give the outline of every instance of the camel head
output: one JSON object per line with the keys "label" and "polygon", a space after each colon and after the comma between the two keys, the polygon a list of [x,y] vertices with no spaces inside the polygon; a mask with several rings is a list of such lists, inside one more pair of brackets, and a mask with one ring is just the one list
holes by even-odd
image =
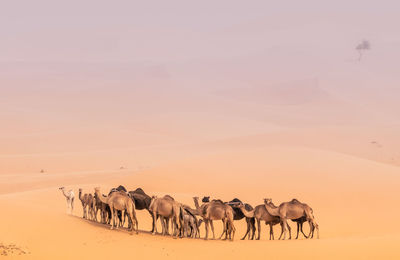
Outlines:
{"label": "camel head", "polygon": [[267,204],[271,204],[272,203],[272,199],[270,198],[264,198],[264,203]]}
{"label": "camel head", "polygon": [[204,196],[202,200],[203,204],[204,203],[210,202],[210,196]]}
{"label": "camel head", "polygon": [[65,190],[65,187],[63,186],[64,187],[60,187],[59,190]]}

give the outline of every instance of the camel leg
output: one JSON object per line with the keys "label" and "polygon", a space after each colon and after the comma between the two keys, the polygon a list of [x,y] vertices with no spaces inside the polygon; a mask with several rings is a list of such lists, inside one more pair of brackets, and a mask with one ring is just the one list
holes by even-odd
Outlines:
{"label": "camel leg", "polygon": [[297,234],[295,239],[297,240],[298,238],[300,227],[300,223],[299,222],[295,222],[297,223]]}
{"label": "camel leg", "polygon": [[[147,209],[147,210],[152,218],[153,219],[153,215],[151,211]],[[154,230],[154,226],[152,226],[152,228],[151,232],[152,234]],[[153,222],[154,222],[155,221],[153,221]]]}
{"label": "camel leg", "polygon": [[224,229],[223,232],[219,238],[220,240],[225,233],[225,236],[224,240],[226,240],[228,236],[228,232],[227,223],[226,219],[222,219]]}
{"label": "camel leg", "polygon": [[[300,224],[300,228],[301,232],[304,236],[306,238],[308,238],[303,231],[303,222],[300,222],[302,223],[298,223]],[[296,239],[297,239],[297,238],[296,237]]]}
{"label": "camel leg", "polygon": [[208,240],[209,226],[209,220],[205,219],[204,218],[205,228],[206,231],[205,238],[203,239]]}
{"label": "camel leg", "polygon": [[[169,234],[169,218],[164,218],[165,224],[165,226],[166,234],[170,235]],[[173,229],[173,225],[172,228],[172,233],[174,230]]]}
{"label": "camel leg", "polygon": [[287,225],[287,221],[286,218],[280,218],[282,219],[283,227],[282,226],[283,232],[283,240],[287,239],[286,238],[286,234],[287,230],[286,229]]}
{"label": "camel leg", "polygon": [[213,239],[215,240],[215,236],[213,222],[214,221],[210,220],[210,224],[213,235]]}
{"label": "camel leg", "polygon": [[270,228],[270,241],[272,237],[272,240],[274,240],[274,234],[273,227],[272,223],[269,224]]}
{"label": "camel leg", "polygon": [[312,235],[311,237],[313,230],[313,226],[311,222],[312,221],[308,221],[310,228],[310,229],[309,233],[308,238],[312,238]]}
{"label": "camel leg", "polygon": [[258,235],[257,239],[255,240],[260,240],[261,228],[261,220],[259,219],[255,220],[257,221]]}
{"label": "camel leg", "polygon": [[281,232],[279,237],[278,240],[281,240],[283,233],[283,223],[281,222],[280,224],[281,228]]}
{"label": "camel leg", "polygon": [[111,209],[111,228],[109,229],[113,229],[114,227],[114,209]]}
{"label": "camel leg", "polygon": [[[233,241],[234,239],[236,229],[235,229],[234,225],[233,220],[228,220],[228,224],[230,228],[229,237],[230,235],[230,240]],[[232,233],[232,237],[231,235]]]}
{"label": "camel leg", "polygon": [[289,234],[289,238],[291,241],[291,228],[289,224],[288,223],[287,221],[287,227]]}
{"label": "camel leg", "polygon": [[135,223],[136,227],[136,234],[140,233],[138,231],[138,220],[136,216],[136,212],[134,211],[133,210],[134,224],[132,221],[132,229]]}
{"label": "camel leg", "polygon": [[256,230],[255,223],[255,218],[251,218],[250,220],[251,230],[251,239],[250,237],[250,233],[249,235],[249,239],[254,240],[255,232],[256,231],[255,228]]}
{"label": "camel leg", "polygon": [[165,218],[160,216],[160,220],[162,225],[162,235],[166,235],[166,229],[167,229],[166,225],[168,225],[168,224]]}
{"label": "camel leg", "polygon": [[249,233],[249,239],[250,237],[249,231],[250,233],[249,229],[250,231],[250,224],[248,220],[249,219],[246,219],[247,225],[247,230],[244,236],[242,236],[244,237],[240,239],[243,240],[244,240]]}
{"label": "camel leg", "polygon": [[156,234],[156,230],[157,232],[156,227],[156,218],[157,220],[156,215],[153,211],[152,215],[153,225],[153,227],[151,232],[153,235]]}

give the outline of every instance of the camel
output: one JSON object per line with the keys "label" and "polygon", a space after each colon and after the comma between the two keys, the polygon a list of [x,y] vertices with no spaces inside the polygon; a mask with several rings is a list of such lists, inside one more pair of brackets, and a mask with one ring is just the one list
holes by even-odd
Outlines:
{"label": "camel", "polygon": [[90,194],[88,194],[88,212],[89,218],[87,219],[91,220],[95,220],[95,215],[94,217],[95,210],[96,204],[95,206],[96,201],[94,199],[94,195]]}
{"label": "camel", "polygon": [[[280,223],[281,222],[279,217],[270,215],[263,204],[255,207],[254,210],[247,210],[243,204],[239,204],[239,207],[243,214],[248,218],[254,217],[257,223],[258,233],[256,240],[260,240],[261,226],[261,221],[265,221],[265,224],[270,226],[270,235],[269,240],[274,239],[273,226]],[[290,231],[290,226],[289,228],[289,233]]]}
{"label": "camel", "polygon": [[88,211],[90,215],[90,210],[92,202],[93,199],[91,194],[86,194],[82,195],[82,190],[80,187],[79,192],[79,198],[82,204],[83,210],[83,218],[88,218]]}
{"label": "camel", "polygon": [[[240,220],[244,218],[246,218],[247,229],[245,234],[241,240],[244,240],[248,235],[248,239],[254,239],[255,233],[255,222],[254,217],[246,217],[242,212],[239,207],[238,207],[240,203],[242,203],[239,199],[235,198],[234,199],[228,202],[223,202],[226,204],[232,207],[233,211],[233,219],[236,220]],[[244,205],[245,207],[248,211],[253,210],[253,207],[249,204],[245,203]],[[202,202],[209,202],[210,196],[206,196],[208,197],[203,197]]]}
{"label": "camel", "polygon": [[293,199],[289,202],[280,203],[279,207],[273,207],[272,200],[270,199],[264,199],[264,204],[266,209],[270,215],[275,216],[279,216],[282,223],[283,239],[287,238],[286,237],[286,227],[288,227],[287,219],[293,220],[298,219],[305,217],[308,222],[309,222],[310,226],[310,233],[312,239],[314,232],[315,228],[317,231],[317,238],[319,238],[319,227],[314,218],[312,208],[307,205],[307,204],[299,202],[297,199]]}
{"label": "camel", "polygon": [[202,222],[202,219],[198,220],[195,214],[196,212],[197,211],[191,208],[187,205],[182,205],[183,209],[181,216],[183,222],[183,226],[181,228],[181,232],[182,236],[184,236],[194,238],[200,237],[200,231],[199,229]]}
{"label": "camel", "polygon": [[[305,238],[309,238],[308,237],[303,231],[303,223],[307,221],[306,217],[304,216],[298,219],[292,219],[292,222],[295,222],[297,225],[297,234],[295,239],[298,239],[299,233],[300,230],[302,234],[303,234]],[[291,239],[291,230],[290,225],[286,226],[288,227],[289,235],[289,239]],[[276,208],[278,208],[271,201],[270,204],[271,207]],[[280,240],[283,234],[283,230],[281,228],[281,233],[279,237],[279,241]],[[265,212],[266,210],[266,209],[264,205],[260,205]]]}
{"label": "camel", "polygon": [[101,219],[100,222],[104,224],[106,224],[109,220],[111,216],[111,213],[110,208],[108,205],[108,204],[102,202],[97,195],[98,194],[94,194],[94,201],[95,205],[94,210],[95,208],[94,215],[94,220],[97,221],[98,210],[99,212],[100,210],[100,215]]}
{"label": "camel", "polygon": [[214,220],[222,220],[224,230],[219,239],[221,239],[224,233],[226,235],[225,240],[229,236],[232,241],[234,240],[234,236],[236,230],[233,223],[233,209],[229,206],[225,204],[220,200],[213,200],[210,202],[203,203],[200,207],[198,202],[199,198],[197,197],[193,197],[198,216],[199,215],[202,217],[205,224],[206,231],[205,240],[209,239],[208,238],[209,226],[210,223],[213,233],[213,238],[215,239],[214,229],[212,222]]}
{"label": "camel", "polygon": [[138,222],[136,217],[135,206],[135,205],[131,198],[130,198],[123,192],[113,192],[108,196],[107,197],[103,196],[100,192],[100,188],[96,187],[95,189],[95,193],[100,200],[100,201],[109,205],[111,212],[111,229],[114,229],[115,221],[116,223],[115,215],[117,210],[122,211],[126,210],[128,213],[129,218],[132,223],[131,229],[132,233],[136,228],[136,232],[138,235]]}
{"label": "camel", "polygon": [[149,208],[150,211],[153,215],[153,230],[152,234],[155,234],[157,232],[156,225],[157,216],[161,216],[162,230],[162,234],[165,235],[168,233],[168,221],[171,220],[173,229],[173,236],[176,237],[178,236],[178,232],[180,229],[178,222],[182,227],[182,223],[180,217],[182,206],[178,203],[177,203],[171,196],[167,195],[159,199],[157,196],[152,196],[151,201]]}
{"label": "camel", "polygon": [[[127,216],[127,212],[125,212],[117,210],[118,224],[119,227],[123,227],[125,223],[125,217]],[[124,186],[120,185],[116,188],[112,188],[108,194],[109,197],[113,192],[120,192],[127,193],[127,189]],[[124,215],[124,220],[122,219],[122,215]]]}
{"label": "camel", "polygon": [[[128,192],[128,196],[134,201],[136,210],[142,210],[146,209],[153,218],[153,215],[149,208],[150,206],[151,201],[151,197],[146,194],[141,188],[137,188],[136,190]],[[154,230],[154,227],[153,225],[151,232],[155,231]],[[124,218],[125,220],[125,215]]]}
{"label": "camel", "polygon": [[70,191],[66,192],[65,187],[60,187],[59,190],[61,190],[66,199],[67,205],[67,214],[73,214],[74,202],[75,196],[73,190],[68,190]]}

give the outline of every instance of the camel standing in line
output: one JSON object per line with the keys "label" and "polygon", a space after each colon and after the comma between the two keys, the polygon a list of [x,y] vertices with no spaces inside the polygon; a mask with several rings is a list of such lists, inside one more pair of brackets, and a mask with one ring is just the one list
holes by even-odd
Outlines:
{"label": "camel standing in line", "polygon": [[[168,233],[168,223],[170,219],[172,221],[173,233],[173,237],[177,237],[181,226],[182,226],[180,215],[181,210],[183,210],[181,205],[174,200],[171,196],[167,195],[159,199],[157,196],[153,196],[150,204],[149,209],[153,215],[153,230],[152,234],[155,234],[157,232],[156,223],[157,218],[161,216],[162,230],[162,234],[165,235]],[[180,224],[178,227],[178,223]]]}
{"label": "camel standing in line", "polygon": [[[260,240],[261,226],[261,221],[265,221],[265,224],[270,226],[270,233],[269,240],[274,239],[273,226],[277,224],[281,223],[280,218],[281,217],[273,216],[269,214],[264,205],[264,204],[256,206],[254,210],[252,210],[248,211],[243,204],[240,204],[239,207],[240,209],[246,217],[251,218],[249,217],[254,217],[257,223],[258,232],[258,236],[255,240]],[[290,233],[290,226],[288,226],[289,230]],[[282,231],[281,234],[282,236]]]}
{"label": "camel standing in line", "polygon": [[[303,223],[307,221],[306,217],[304,216],[298,219],[290,219],[297,224],[297,234],[295,239],[298,239],[299,233],[300,230],[302,234],[303,234],[305,238],[309,238],[308,237],[303,231]],[[289,239],[291,239],[291,230],[290,225],[286,226],[288,227],[289,235]],[[269,204],[271,207],[276,208],[278,208],[271,201]],[[283,229],[281,229],[281,233],[279,237],[279,241],[280,240],[283,234]],[[261,209],[264,211],[266,211],[265,205],[259,205],[263,207]],[[267,214],[269,214],[268,211]],[[281,225],[282,227],[282,222]]]}
{"label": "camel standing in line", "polygon": [[183,209],[184,209],[181,213],[181,217],[183,221],[183,226],[181,227],[181,231],[180,231],[183,236],[194,238],[200,237],[200,231],[199,229],[202,222],[202,219],[198,220],[196,216],[196,210],[193,209],[187,205],[182,205]]}
{"label": "camel standing in line", "polygon": [[[233,219],[236,220],[240,220],[244,218],[246,218],[247,229],[245,234],[241,240],[243,240],[248,236],[249,241],[250,239],[254,239],[255,233],[255,221],[254,217],[248,217],[243,214],[238,205],[242,203],[242,201],[236,198],[234,198],[234,199],[228,202],[224,202],[224,204],[226,204],[232,207],[233,211]],[[249,204],[245,203],[244,205],[247,211],[253,210],[253,207]],[[210,202],[210,196],[207,196],[203,197],[202,202]]]}
{"label": "camel standing in line", "polygon": [[83,218],[88,218],[88,212],[89,214],[91,213],[90,209],[92,206],[93,199],[92,194],[86,194],[82,195],[82,190],[80,187],[79,192],[79,198],[82,204],[83,210]]}
{"label": "camel standing in line", "polygon": [[67,214],[73,214],[74,205],[74,201],[75,197],[73,190],[68,190],[70,191],[66,192],[65,187],[60,187],[59,190],[61,190],[66,199],[67,205]]}
{"label": "camel standing in line", "polygon": [[102,202],[97,195],[98,194],[94,194],[95,211],[94,212],[94,220],[97,221],[98,210],[99,212],[100,210],[100,218],[101,216],[100,222],[104,224],[108,222],[107,221],[111,216],[111,212],[109,207],[108,204]]}
{"label": "camel standing in line", "polygon": [[283,241],[286,237],[286,227],[288,227],[287,219],[293,220],[300,219],[304,217],[306,218],[310,225],[310,235],[312,239],[314,232],[315,228],[317,231],[317,238],[319,238],[319,227],[314,218],[312,208],[307,205],[307,204],[299,202],[298,200],[294,199],[292,201],[288,202],[281,203],[279,207],[273,207],[272,200],[270,199],[264,199],[265,207],[269,214],[273,216],[279,216],[283,225]]}
{"label": "camel standing in line", "polygon": [[229,206],[225,204],[220,200],[213,200],[210,202],[203,203],[200,207],[198,202],[199,198],[197,197],[193,197],[196,208],[198,216],[199,214],[203,219],[205,226],[206,231],[205,240],[208,240],[209,224],[210,224],[213,233],[213,237],[215,240],[215,235],[212,220],[222,220],[224,229],[223,232],[219,238],[220,240],[225,233],[226,235],[225,239],[229,236],[232,241],[234,240],[234,236],[236,230],[233,223],[233,209]]}
{"label": "camel standing in line", "polygon": [[[134,201],[136,210],[142,210],[146,209],[153,218],[153,215],[150,209],[151,197],[144,192],[143,189],[139,188],[136,189],[136,190],[128,192],[128,196]],[[154,231],[154,227],[153,225],[151,232],[151,233]],[[125,221],[125,214],[124,216],[124,223]]]}
{"label": "camel standing in line", "polygon": [[[118,210],[122,212],[126,210],[128,214],[129,219],[132,223],[131,229],[132,233],[136,228],[136,233],[138,233],[138,223],[135,210],[135,205],[131,198],[127,196],[127,194],[123,192],[113,192],[107,197],[103,196],[100,192],[100,188],[96,187],[95,189],[95,193],[100,200],[100,201],[109,205],[111,212],[111,229],[114,229],[114,225],[116,224],[116,215]],[[119,226],[117,224],[116,228]]]}

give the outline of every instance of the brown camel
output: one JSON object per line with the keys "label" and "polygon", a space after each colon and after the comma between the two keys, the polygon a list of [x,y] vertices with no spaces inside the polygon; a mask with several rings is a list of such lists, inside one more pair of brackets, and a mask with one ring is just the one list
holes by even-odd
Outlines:
{"label": "brown camel", "polygon": [[[304,234],[303,229],[303,223],[307,221],[306,217],[304,216],[298,219],[293,219],[291,220],[297,224],[297,232],[296,239],[298,239],[299,233],[300,230],[306,239],[308,236]],[[289,239],[291,239],[291,230],[290,225],[288,225],[289,235]],[[278,207],[271,202],[269,203],[271,207],[276,208]],[[281,233],[279,237],[279,241],[280,240],[283,234],[283,229],[281,229]],[[265,205],[259,205],[262,206],[262,210],[266,211]],[[282,227],[282,223],[281,221],[281,225]],[[268,211],[267,214],[269,214]]]}
{"label": "brown camel", "polygon": [[287,238],[286,237],[286,227],[288,227],[287,219],[293,220],[298,219],[305,217],[308,222],[309,222],[310,226],[310,234],[312,239],[315,228],[317,231],[317,238],[319,238],[319,227],[315,220],[313,215],[313,211],[311,207],[304,203],[302,203],[295,199],[289,202],[280,203],[279,207],[273,207],[271,199],[264,199],[264,203],[265,207],[269,214],[273,216],[279,216],[281,219],[283,227],[282,226],[283,232],[283,239]]}
{"label": "brown camel", "polygon": [[[157,218],[161,216],[162,230],[162,234],[165,235],[168,233],[168,224],[170,219],[172,221],[173,233],[173,237],[177,237],[181,226],[182,226],[180,215],[181,209],[182,211],[182,206],[178,203],[169,195],[165,195],[164,197],[160,198],[156,196],[152,196],[150,205],[149,210],[153,215],[153,230],[152,234],[155,234],[157,232],[156,223]],[[179,222],[179,227],[178,225]]]}
{"label": "brown camel", "polygon": [[186,205],[182,205],[183,209],[184,209],[181,213],[181,217],[183,221],[183,226],[182,226],[180,231],[182,236],[184,236],[194,238],[200,237],[200,232],[199,228],[202,222],[202,219],[198,220],[196,216],[196,210],[192,209],[190,206]]}
{"label": "brown camel", "polygon": [[94,201],[95,205],[94,210],[94,217],[95,221],[97,221],[97,217],[99,210],[100,212],[100,218],[101,216],[100,222],[104,224],[107,223],[108,220],[111,216],[111,212],[109,207],[108,204],[102,202],[96,194],[94,194]]}
{"label": "brown camel", "polygon": [[200,207],[198,202],[199,198],[197,197],[193,197],[196,208],[198,216],[199,214],[203,219],[205,226],[206,231],[205,240],[209,239],[208,238],[209,226],[210,223],[213,233],[213,238],[215,238],[213,225],[212,222],[214,220],[222,220],[224,230],[219,239],[221,239],[224,233],[226,235],[225,240],[229,236],[232,241],[234,240],[235,231],[236,231],[233,221],[233,210],[230,206],[225,204],[219,200],[213,200],[210,202],[203,203]]}
{"label": "brown camel", "polygon": [[[246,217],[245,216],[239,208],[239,204],[243,202],[237,198],[234,198],[234,199],[228,202],[224,202],[224,204],[226,204],[232,207],[233,211],[233,219],[236,220],[240,220],[244,218],[246,219],[247,227],[246,233],[245,234],[241,240],[244,240],[248,235],[248,239],[254,239],[255,231],[255,219]],[[244,205],[246,210],[251,211],[249,210],[253,210],[253,207],[249,204],[245,203]],[[210,200],[210,196],[207,196],[203,197],[202,202],[209,202]]]}
{"label": "brown camel", "polygon": [[82,204],[83,210],[83,218],[88,218],[88,212],[91,213],[90,210],[93,199],[91,194],[86,194],[82,195],[82,190],[80,187],[79,192],[79,198]]}
{"label": "brown camel", "polygon": [[107,197],[103,196],[100,192],[100,188],[96,187],[98,188],[95,188],[95,193],[100,200],[100,201],[109,205],[111,212],[111,229],[113,229],[116,221],[116,215],[118,210],[122,212],[126,210],[129,218],[132,223],[131,229],[132,233],[136,228],[136,233],[138,233],[138,222],[136,216],[135,207],[134,203],[131,198],[128,197],[126,193],[117,191],[118,192],[113,192],[108,196]]}
{"label": "brown camel", "polygon": [[269,240],[274,239],[273,226],[280,223],[281,222],[279,217],[270,215],[263,204],[261,205],[256,206],[254,210],[247,211],[244,205],[240,203],[239,207],[243,214],[248,218],[250,218],[254,217],[257,223],[258,233],[258,237],[255,239],[260,240],[261,226],[261,221],[265,221],[265,224],[270,226],[270,233]]}
{"label": "brown camel", "polygon": [[[153,218],[153,215],[149,208],[151,201],[151,197],[145,193],[143,189],[141,188],[137,188],[136,190],[128,192],[128,196],[134,201],[136,210],[142,210],[146,209]],[[154,227],[152,227],[151,234],[154,230]]]}

